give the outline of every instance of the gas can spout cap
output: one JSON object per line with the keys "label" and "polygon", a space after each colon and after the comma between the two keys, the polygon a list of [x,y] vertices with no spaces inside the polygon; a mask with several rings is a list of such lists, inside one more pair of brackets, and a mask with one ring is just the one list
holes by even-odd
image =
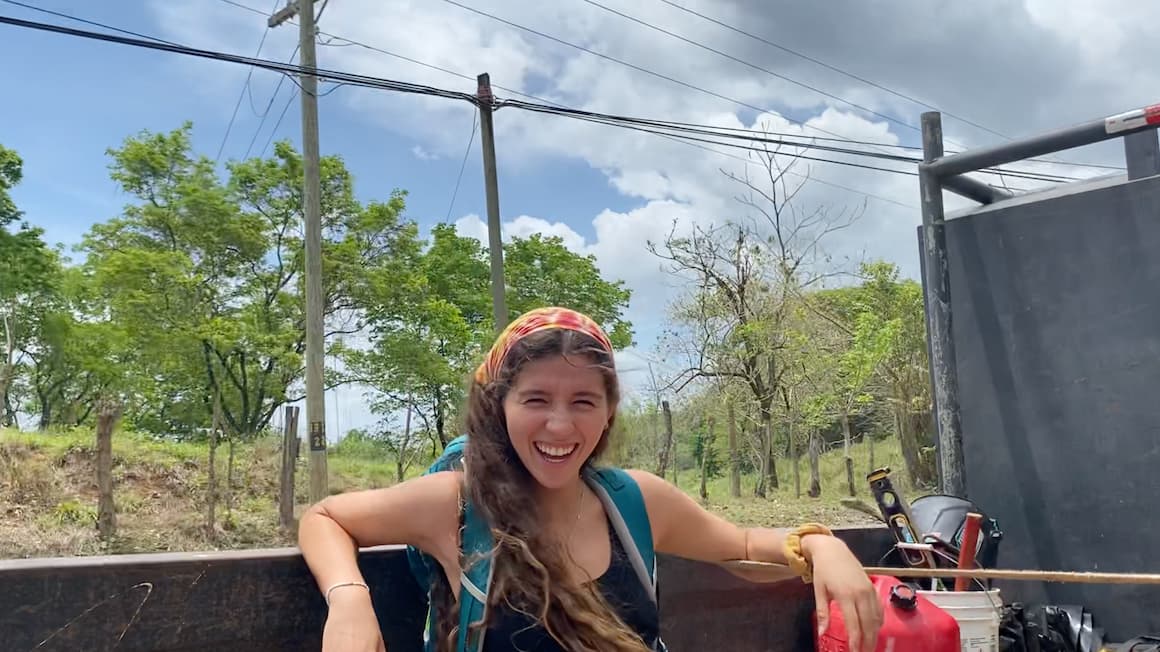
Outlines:
{"label": "gas can spout cap", "polygon": [[917,595],[913,588],[905,584],[899,584],[892,588],[890,594],[890,600],[892,604],[902,609],[910,611],[915,609],[917,605]]}

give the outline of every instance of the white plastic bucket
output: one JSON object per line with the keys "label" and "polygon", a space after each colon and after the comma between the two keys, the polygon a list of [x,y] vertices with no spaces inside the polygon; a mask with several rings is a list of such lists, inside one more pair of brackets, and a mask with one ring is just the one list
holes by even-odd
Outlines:
{"label": "white plastic bucket", "polygon": [[946,591],[918,591],[917,593],[949,614],[958,622],[960,630],[960,652],[999,652],[999,642],[1000,611],[1002,604],[998,588],[988,591],[966,591],[962,592]]}

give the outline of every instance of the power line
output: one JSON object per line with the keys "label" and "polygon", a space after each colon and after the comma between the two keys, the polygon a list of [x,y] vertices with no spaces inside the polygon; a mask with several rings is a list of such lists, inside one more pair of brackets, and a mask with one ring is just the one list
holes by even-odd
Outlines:
{"label": "power line", "polygon": [[[921,158],[880,153],[813,143],[791,141],[780,138],[744,136],[733,133],[721,133],[708,126],[678,124],[659,121],[537,105],[515,100],[506,100],[501,105],[543,113],[547,113],[618,126],[625,126],[650,133],[663,134],[659,129],[681,133],[728,138],[773,145],[795,147],[914,164],[921,163]],[[1077,178],[1050,174],[985,168],[978,172],[1044,181],[1071,181]],[[738,146],[732,143],[696,138],[692,140],[764,152],[767,149]],[[802,157],[808,160],[820,160],[833,163],[846,164],[840,161]],[[679,138],[687,138],[683,135],[669,134]],[[806,139],[812,137],[794,135]],[[871,168],[883,170],[887,168]]]}
{"label": "power line", "polygon": [[[747,103],[684,81],[580,45],[513,22],[489,13],[468,6],[454,0],[443,0],[443,1],[478,15],[557,43],[598,57],[649,75],[728,102],[762,113],[775,113],[781,116],[779,112]],[[811,129],[843,139],[841,134],[834,133],[813,125],[793,119],[783,115],[784,119],[805,128]]]}
{"label": "power line", "polygon": [[[147,40],[155,41],[170,47],[152,48],[149,43],[130,39],[121,39],[108,35],[0,16],[0,24],[5,24],[61,34],[134,46],[255,66],[284,73],[283,80],[301,69],[297,66],[206,51],[186,47],[145,35],[133,34]],[[810,177],[811,181],[913,210],[915,206],[815,177]],[[697,148],[749,164],[754,164],[753,161],[694,142],[667,134],[658,135],[683,145]],[[354,84],[380,89],[425,94],[421,87],[410,84],[402,85],[406,88],[399,88],[400,83],[380,79],[381,84],[359,83]],[[263,153],[268,149],[296,94],[291,95],[263,148]],[[438,95],[460,99],[476,104],[475,95],[439,90]],[[131,33],[125,30],[63,14],[56,14],[62,17],[83,22],[121,33]],[[351,41],[349,42],[399,58],[406,58],[372,46]],[[320,69],[311,71],[321,79],[339,75]],[[258,11],[230,0],[222,1],[250,11]],[[516,91],[515,94],[533,98],[565,108],[561,105]],[[408,60],[421,65],[435,67],[415,60]],[[458,73],[443,70],[453,75],[467,77]],[[788,173],[794,176],[804,176],[793,172]],[[513,92],[510,88],[502,90]],[[9,3],[13,0],[2,0]]]}
{"label": "power line", "polygon": [[176,46],[177,44],[170,41],[128,30],[114,27],[98,22],[43,8],[30,5],[14,0],[0,0],[8,4],[24,8],[30,10],[63,18],[92,26],[99,27],[131,36]]}
{"label": "power line", "polygon": [[[658,0],[669,6],[792,55],[796,56],[812,63],[928,109],[936,111],[971,126],[1009,141],[1012,137],[977,122],[922,101],[884,85],[825,62],[801,52],[683,6],[671,0]],[[1122,170],[1127,169],[1122,166],[1113,166],[1075,162],[1056,159],[1026,159],[1030,161],[1076,166]]]}
{"label": "power line", "polygon": [[[265,123],[270,111],[285,81],[289,77],[281,75],[272,95],[267,104],[257,128],[254,133],[243,157],[243,160],[247,159]],[[296,45],[288,60],[292,62],[300,47],[300,46]],[[275,132],[286,112],[284,108],[278,122],[274,128]],[[290,101],[292,101],[298,94],[292,90]]]}
{"label": "power line", "polygon": [[[470,81],[474,83],[476,78],[464,74],[411,58],[380,48],[356,41],[318,29],[317,34],[336,40],[343,41],[350,45],[357,46],[409,62],[421,66]],[[219,0],[224,3],[259,15],[266,16],[262,11],[233,0]],[[499,88],[507,92],[519,93],[505,88],[498,86],[494,88]],[[293,19],[285,21],[290,24],[296,24]],[[337,47],[330,43],[321,43],[328,46]],[[532,99],[540,99],[533,96],[526,96]]]}
{"label": "power line", "polygon": [[[319,34],[358,47],[453,76],[475,82],[474,78],[465,74],[418,60],[375,46],[340,35],[319,30]],[[810,180],[828,186],[913,210],[916,206],[816,177],[810,177]],[[686,146],[693,147],[751,165],[756,163],[751,160],[671,135],[654,132],[662,137]],[[543,98],[493,83],[494,88],[564,109],[569,109],[565,105]],[[897,147],[901,146],[839,138],[811,137],[820,140],[872,145],[876,144]],[[224,3],[260,15],[265,15],[259,10],[233,0],[220,0]],[[803,137],[796,134],[777,134],[792,137]],[[670,123],[672,125],[682,125],[687,123]],[[796,173],[789,172],[794,176],[804,176]],[[752,131],[743,129],[739,131]]]}
{"label": "power line", "polygon": [[[300,66],[255,58],[204,50],[149,40],[140,40],[5,17],[0,17],[0,23],[157,50],[269,69],[289,75],[301,72]],[[676,135],[648,127],[648,121],[527,103],[510,100],[505,105],[547,113],[553,113],[600,123],[621,126],[676,139],[720,145],[769,154],[768,149],[723,142],[687,135]],[[386,90],[456,99],[476,104],[477,98],[470,94],[384,79],[329,70],[318,69],[314,74],[319,78],[338,83]],[[792,157],[911,176],[917,173],[907,171],[797,154]],[[819,147],[812,143],[789,143],[795,147],[808,149]],[[882,157],[880,155],[854,150],[844,152],[861,156]],[[1053,180],[1048,178],[1023,175],[1040,180]],[[1011,177],[1021,174],[1007,172]]]}
{"label": "power line", "polygon": [[808,55],[752,33],[678,4],[670,0],[658,0],[665,4],[714,24],[815,64],[870,86],[929,109],[939,111],[945,115],[1010,141],[1011,137],[966,118],[944,110],[878,83],[817,59]]}
{"label": "power line", "polygon": [[[669,126],[714,129],[721,131],[728,131],[740,134],[754,134],[760,137],[778,136],[788,138],[809,138],[815,140],[880,147],[910,150],[921,150],[921,148],[877,141],[858,140],[833,134],[829,137],[773,132],[737,127],[714,127],[683,122],[655,120],[651,122]],[[319,34],[344,43],[362,48],[469,81],[474,82],[475,78],[463,73],[438,66],[339,35],[319,30]],[[571,108],[560,103],[493,83],[494,88],[539,102],[567,109]],[[257,9],[233,0],[220,0],[224,3],[259,15],[266,15]],[[1120,170],[1125,169],[1121,166],[1105,166],[1051,161],[1051,163],[1060,163],[1077,166],[1098,167]],[[556,40],[548,35],[541,35],[547,38]],[[1041,159],[1027,159],[1031,161],[1041,161]],[[794,122],[804,127],[807,126],[799,122]],[[1073,180],[1069,176],[1062,179]],[[915,157],[914,162],[921,161]],[[948,154],[955,153],[951,150]],[[502,22],[507,22],[497,18]]]}
{"label": "power line", "polygon": [[[508,20],[481,10],[463,4],[455,0],[443,0],[445,2],[470,12],[517,29],[612,62],[617,64],[725,101],[763,113],[775,113],[781,116],[779,112],[757,106],[704,88],[609,55]],[[781,115],[785,119],[804,128],[812,129],[842,139],[850,140],[839,134]]]}
{"label": "power line", "polygon": [[[318,34],[329,38],[332,42],[321,42],[322,45],[330,47],[342,47],[355,46],[432,70],[465,80],[475,84],[477,79],[473,76],[416,59],[382,48],[319,29]],[[541,97],[497,84],[492,84],[493,88],[529,99],[547,104],[563,105]],[[262,16],[266,15],[262,11],[233,0],[219,0],[224,3]],[[333,41],[343,41],[343,45],[334,44]],[[287,20],[291,24],[295,24],[293,20]]]}
{"label": "power line", "polygon": [[592,0],[582,0],[583,2],[681,41],[759,71],[776,78],[796,85],[828,98],[841,102],[850,106],[892,122],[917,132],[921,132],[921,128],[907,122],[850,101],[842,97],[825,91],[785,75],[740,58],[635,17]]}
{"label": "power line", "polygon": [[[870,146],[882,148],[891,148],[910,151],[921,151],[922,147],[890,143],[881,141],[863,140],[840,137],[831,137],[796,134],[785,132],[777,132],[741,127],[718,126],[658,119],[648,119],[651,123],[665,126],[709,129],[741,135],[752,134],[759,136],[773,136],[787,138],[807,138],[811,140]],[[1039,158],[1028,158],[1024,162],[1037,162],[1057,165],[1116,170],[1123,171],[1125,167],[1121,166],[1048,160]],[[944,154],[951,155],[961,152],[948,149]],[[1007,169],[998,167],[989,169],[1007,171]],[[555,104],[564,108],[570,108],[562,105]]]}
{"label": "power line", "polygon": [[462,179],[468,157],[472,148],[478,124],[478,111],[473,117],[471,133],[464,154],[449,205],[445,221],[450,220]]}
{"label": "power line", "polygon": [[[319,34],[334,40],[343,41],[346,45],[336,47],[355,46],[416,65],[470,81],[474,83],[475,78],[466,74],[438,66],[340,35],[319,30]],[[813,182],[917,211],[917,206],[851,187],[817,177],[808,177]],[[665,134],[658,134],[664,138],[682,145],[698,149],[750,165],[756,164],[753,160]],[[565,109],[571,108],[558,102],[493,83],[493,88],[549,105]],[[854,140],[846,138],[830,138],[818,136],[808,137],[817,140],[881,146],[909,149],[919,149],[886,143]],[[806,137],[799,134],[788,134],[773,132],[764,132],[740,128],[721,127],[721,129],[750,133],[791,137]],[[224,3],[260,15],[265,15],[259,10],[233,0],[220,0]],[[657,120],[658,123],[681,126],[699,126],[686,123]],[[791,171],[790,176],[805,177]]]}
{"label": "power line", "polygon": [[[667,134],[674,138],[696,142],[715,144],[742,150],[768,154],[780,155],[807,160],[845,165],[865,169],[901,174],[909,176],[918,176],[918,172],[875,166],[847,161],[828,159],[797,154],[782,154],[765,148],[731,142],[725,142],[696,136]],[[629,121],[619,120],[614,117],[597,114],[586,115],[560,110],[554,107],[540,106],[522,102],[517,104],[509,103],[503,105],[540,113],[551,114],[648,133],[666,136],[665,132]],[[807,143],[792,143],[770,139],[769,142],[808,149],[813,149],[820,146],[812,146]],[[884,155],[850,150],[846,152],[876,158]]]}
{"label": "power line", "polygon": [[445,90],[428,86],[319,68],[307,70],[297,65],[159,42],[124,37],[1,16],[0,23],[31,29],[149,49],[257,67],[289,75],[310,74],[322,80],[356,86],[465,101],[474,105],[477,101],[474,95],[462,92]]}
{"label": "power line", "polygon": [[297,98],[299,90],[292,92],[285,105],[268,137],[268,138],[259,155],[263,157],[276,135],[277,131],[281,124],[294,100]]}
{"label": "power line", "polygon": [[[231,116],[229,120],[215,159],[215,163],[220,161],[223,152],[236,119],[238,112],[247,90],[250,90],[250,84],[254,71],[254,67],[249,67],[247,74],[241,92],[240,92]],[[270,30],[268,23],[262,34],[254,56],[258,57],[260,54]],[[280,0],[275,0],[274,6],[271,10],[271,13],[276,10]],[[251,94],[251,107],[253,103]]]}

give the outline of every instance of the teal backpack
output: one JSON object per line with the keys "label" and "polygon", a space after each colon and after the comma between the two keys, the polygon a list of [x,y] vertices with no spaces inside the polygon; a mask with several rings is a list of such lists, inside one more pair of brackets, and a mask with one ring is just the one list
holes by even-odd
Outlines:
{"label": "teal backpack", "polygon": [[[586,466],[583,478],[600,500],[636,574],[654,603],[657,604],[656,562],[651,529],[643,497],[637,484],[624,470],[612,468],[594,469]],[[492,563],[486,555],[492,550],[494,543],[490,528],[483,517],[469,502],[465,500],[461,544],[464,558],[473,558],[477,555],[482,559],[461,572],[457,652],[478,652],[484,649],[482,632],[468,640],[469,625],[483,618],[491,578]],[[412,573],[424,590],[430,590],[432,573],[440,572],[438,561],[414,547],[408,547],[407,554]],[[461,435],[447,445],[443,453],[427,470],[427,474],[462,468],[467,435]],[[434,652],[436,644],[436,618],[433,607],[429,606],[425,639],[425,652]],[[658,640],[656,652],[665,652],[664,643]]]}

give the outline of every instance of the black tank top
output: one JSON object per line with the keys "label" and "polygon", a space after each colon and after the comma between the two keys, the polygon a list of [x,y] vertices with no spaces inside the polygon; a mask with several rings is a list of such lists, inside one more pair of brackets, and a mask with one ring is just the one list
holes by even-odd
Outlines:
{"label": "black tank top", "polygon": [[[649,647],[654,646],[659,634],[659,613],[633,568],[610,522],[609,525],[611,552],[610,565],[606,572],[595,581],[605,599],[627,625],[640,636]],[[564,652],[562,648],[534,618],[508,609],[502,609],[497,614],[485,635],[484,652]]]}

